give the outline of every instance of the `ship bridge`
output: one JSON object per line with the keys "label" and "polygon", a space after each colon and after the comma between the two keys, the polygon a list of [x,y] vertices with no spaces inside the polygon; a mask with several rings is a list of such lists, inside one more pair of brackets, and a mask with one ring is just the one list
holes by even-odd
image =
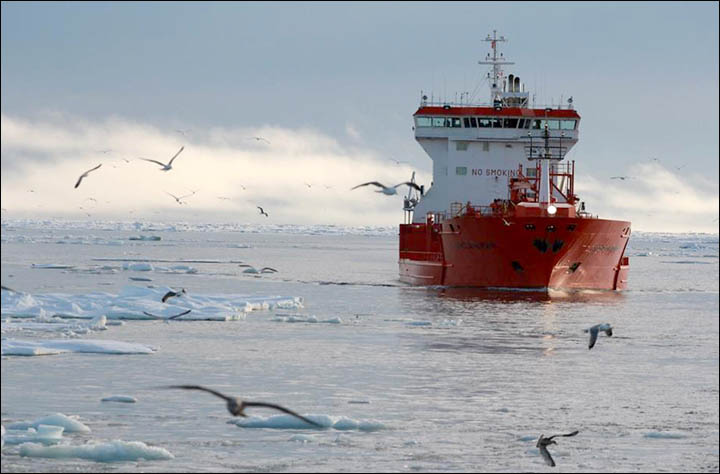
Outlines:
{"label": "ship bridge", "polygon": [[510,178],[516,177],[520,166],[530,178],[537,169],[535,159],[546,158],[556,161],[563,160],[568,152],[578,141],[580,116],[572,106],[572,98],[568,99],[567,105],[548,107],[528,107],[528,94],[519,76],[511,74],[505,76],[501,66],[509,64],[502,55],[498,56],[497,43],[505,40],[495,34],[485,40],[491,43],[492,53],[481,64],[492,64],[492,71],[488,73],[491,100],[489,104],[439,103],[428,101],[427,95],[422,96],[420,106],[414,115],[415,138],[433,161],[433,181],[429,189],[415,207],[413,222],[424,222],[427,213],[448,213],[453,203],[471,202],[477,205],[488,205],[497,199],[508,199],[508,185]]}

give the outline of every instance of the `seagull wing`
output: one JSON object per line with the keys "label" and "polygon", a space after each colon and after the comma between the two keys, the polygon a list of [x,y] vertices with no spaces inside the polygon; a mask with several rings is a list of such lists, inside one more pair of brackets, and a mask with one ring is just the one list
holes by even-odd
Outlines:
{"label": "seagull wing", "polygon": [[167,165],[156,160],[139,157],[139,159],[155,163],[163,167],[166,167]]}
{"label": "seagull wing", "polygon": [[184,198],[193,196],[196,192],[197,191],[193,191],[192,193],[187,195],[181,196],[180,195],[179,199],[183,199]]}
{"label": "seagull wing", "polygon": [[293,411],[278,405],[274,404],[267,403],[261,402],[243,402],[243,406],[249,407],[253,406],[264,407],[275,409],[291,415],[305,422],[314,426],[321,427],[321,425],[300,415]]}
{"label": "seagull wing", "polygon": [[402,182],[404,183],[400,183],[394,186],[396,188],[402,185],[407,185],[415,189],[419,192],[421,191],[421,190],[420,186],[415,183],[411,182]]}
{"label": "seagull wing", "polygon": [[176,315],[168,317],[167,319],[169,320],[171,319],[175,319],[190,313],[193,310],[189,310],[185,311]]}
{"label": "seagull wing", "polygon": [[596,342],[598,335],[598,326],[594,326],[589,329],[590,335],[589,344],[588,349],[592,349],[594,346]]}
{"label": "seagull wing", "polygon": [[184,146],[181,146],[181,147],[177,153],[172,157],[168,164],[168,166],[171,166],[175,158],[184,150]]}
{"label": "seagull wing", "polygon": [[172,197],[177,201],[178,201],[182,198],[180,198],[168,192],[164,191],[164,192]]}
{"label": "seagull wing", "polygon": [[554,467],[555,463],[545,445],[540,445],[539,448],[540,453],[544,459],[547,464],[552,467]]}
{"label": "seagull wing", "polygon": [[369,182],[358,185],[350,189],[353,190],[362,186],[373,185],[378,186],[382,188],[385,188],[385,186],[380,183],[376,181],[374,182]]}
{"label": "seagull wing", "polygon": [[263,267],[260,271],[261,273],[266,271],[267,270],[269,272],[277,272],[277,270],[273,268],[269,267]]}
{"label": "seagull wing", "polygon": [[562,434],[554,435],[546,438],[544,439],[551,440],[556,437],[560,436],[561,437],[571,437],[576,435],[580,432],[577,430],[567,434]]}
{"label": "seagull wing", "polygon": [[170,291],[163,296],[162,301],[164,304],[170,297],[177,296],[177,293]]}
{"label": "seagull wing", "polygon": [[202,386],[194,385],[171,385],[164,388],[173,388],[191,390],[199,390],[207,392],[212,394],[227,401],[235,400],[235,398],[227,396],[221,393],[211,389],[206,388]]}
{"label": "seagull wing", "polygon": [[102,166],[102,164],[99,164],[99,165],[85,172],[81,175],[76,183],[75,188],[77,188],[80,184],[83,178],[87,177],[89,173],[95,170],[96,170]]}

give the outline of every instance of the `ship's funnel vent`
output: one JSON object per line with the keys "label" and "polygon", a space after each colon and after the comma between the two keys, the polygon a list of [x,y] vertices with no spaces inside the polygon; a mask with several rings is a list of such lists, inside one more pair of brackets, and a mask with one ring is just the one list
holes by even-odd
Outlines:
{"label": "ship's funnel vent", "polygon": [[508,77],[508,85],[507,92],[514,92],[514,76],[513,74],[509,74]]}
{"label": "ship's funnel vent", "polygon": [[514,79],[514,87],[513,91],[516,92],[521,92],[521,84],[519,76],[516,76]]}

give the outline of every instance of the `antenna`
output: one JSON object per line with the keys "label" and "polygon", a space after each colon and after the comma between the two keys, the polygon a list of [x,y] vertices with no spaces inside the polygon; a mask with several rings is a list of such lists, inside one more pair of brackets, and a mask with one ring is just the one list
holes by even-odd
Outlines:
{"label": "antenna", "polygon": [[501,52],[498,58],[497,43],[500,42],[504,42],[508,41],[502,35],[498,39],[496,30],[493,30],[493,36],[488,35],[484,41],[491,43],[492,57],[488,54],[485,61],[479,61],[478,64],[492,65],[492,77],[490,82],[491,86],[491,100],[494,106],[498,102],[501,104],[502,93],[499,86],[502,82],[504,73],[501,67],[503,65],[512,65],[515,63],[506,61],[502,53]]}

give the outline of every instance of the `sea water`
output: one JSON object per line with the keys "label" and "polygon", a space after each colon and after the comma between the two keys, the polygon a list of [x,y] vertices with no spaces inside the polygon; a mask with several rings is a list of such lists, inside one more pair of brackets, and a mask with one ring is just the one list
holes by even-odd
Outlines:
{"label": "sea water", "polygon": [[[2,471],[170,472],[493,471],[695,471],[719,471],[718,356],[718,234],[657,234],[634,232],[627,250],[631,267],[627,292],[544,293],[410,287],[398,282],[397,228],[46,221],[8,220],[2,222],[2,284],[18,293],[2,290]],[[200,384],[247,400],[277,403],[321,423],[320,430],[275,410],[247,408],[248,418],[232,418],[223,401],[207,393],[163,388],[172,384]],[[535,446],[538,436],[580,431],[548,448],[558,467],[547,467]],[[591,351],[583,329],[605,321],[615,328],[612,338],[602,333]],[[245,273],[242,265],[275,268],[275,273]],[[165,291],[183,288],[188,293],[160,303]],[[188,308],[192,313],[172,320],[166,319]]]}

